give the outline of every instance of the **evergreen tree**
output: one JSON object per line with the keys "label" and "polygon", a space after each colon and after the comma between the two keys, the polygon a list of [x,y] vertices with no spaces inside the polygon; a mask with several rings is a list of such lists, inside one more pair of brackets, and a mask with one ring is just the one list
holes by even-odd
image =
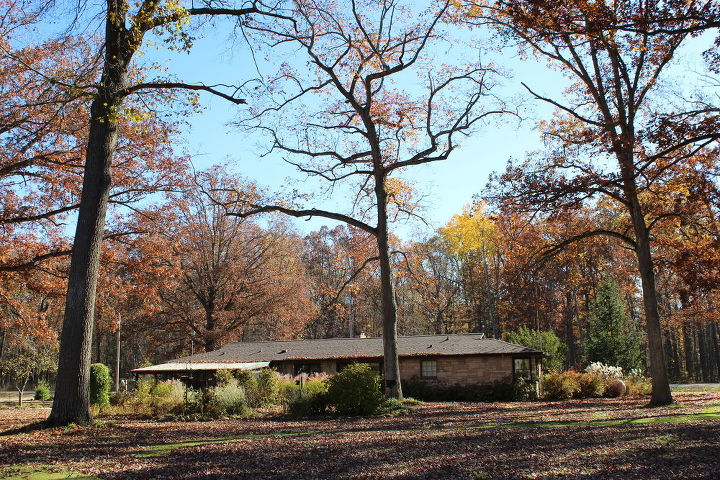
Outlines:
{"label": "evergreen tree", "polygon": [[644,368],[644,355],[641,334],[637,326],[632,321],[629,315],[628,310],[617,283],[611,280],[603,280],[597,288],[596,295],[590,306],[589,315],[589,327],[585,343],[586,356],[589,362],[601,362],[607,365],[622,367],[624,372],[629,372],[633,368]]}

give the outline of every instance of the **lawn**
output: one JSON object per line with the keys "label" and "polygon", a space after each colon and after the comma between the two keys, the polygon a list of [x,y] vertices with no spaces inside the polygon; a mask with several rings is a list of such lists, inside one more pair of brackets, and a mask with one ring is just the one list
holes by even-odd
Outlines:
{"label": "lawn", "polygon": [[[337,478],[540,479],[716,479],[720,470],[720,392],[688,392],[675,394],[679,405],[658,409],[644,408],[645,398],[604,399],[557,402],[499,403],[428,403],[414,408],[410,414],[388,417],[295,419],[273,416],[203,422],[164,422],[144,420],[110,419],[88,428],[71,427],[0,436],[0,478],[47,480],[63,478],[111,479],[130,478],[158,479],[233,478],[254,479]],[[6,431],[47,416],[47,408],[0,409],[0,431]]]}

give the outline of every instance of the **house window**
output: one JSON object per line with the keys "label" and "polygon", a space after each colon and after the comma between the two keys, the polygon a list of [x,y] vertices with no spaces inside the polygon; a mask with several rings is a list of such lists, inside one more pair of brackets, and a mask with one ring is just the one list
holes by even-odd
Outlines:
{"label": "house window", "polygon": [[421,363],[421,377],[426,378],[437,378],[437,364],[436,360],[422,360]]}
{"label": "house window", "polygon": [[294,367],[294,374],[295,376],[303,374],[308,374],[308,375],[321,372],[321,367],[319,363],[297,363]]}
{"label": "house window", "polygon": [[532,381],[532,377],[531,358],[516,358],[512,361],[514,362],[513,367],[514,372],[514,376],[522,378],[527,381]]}

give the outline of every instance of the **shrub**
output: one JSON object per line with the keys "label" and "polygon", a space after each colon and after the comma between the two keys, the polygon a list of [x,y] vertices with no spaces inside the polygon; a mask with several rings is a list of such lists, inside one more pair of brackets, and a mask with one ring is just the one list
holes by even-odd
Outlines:
{"label": "shrub", "polygon": [[516,388],[522,389],[523,387],[516,386],[512,383],[508,382],[496,382],[492,384],[479,384],[463,385],[459,384],[449,385],[436,384],[417,379],[403,380],[403,393],[408,396],[424,401],[438,402],[447,401],[486,402],[499,401],[511,401],[516,398],[517,393]]}
{"label": "shrub", "polygon": [[402,399],[392,398],[386,398],[380,408],[379,413],[386,415],[396,415],[410,412],[413,406],[421,405],[422,402],[410,397],[406,397]]}
{"label": "shrub", "polygon": [[383,401],[383,395],[381,391],[381,379],[378,373],[368,364],[351,364],[341,372],[330,377],[328,387],[328,396],[329,402],[339,414],[350,414],[369,415],[377,412]]}
{"label": "shrub", "polygon": [[532,399],[536,399],[536,393],[534,383],[526,382],[521,376],[517,376],[513,381],[512,386],[512,401],[527,401]]}
{"label": "shrub", "polygon": [[594,362],[586,367],[585,372],[599,376],[603,378],[607,382],[611,380],[616,378],[623,379],[623,369],[620,367],[606,365],[600,362]]}
{"label": "shrub", "polygon": [[214,387],[213,392],[218,408],[224,413],[228,415],[247,415],[249,412],[249,408],[244,390],[235,379],[231,379],[228,383]]}
{"label": "shrub", "polygon": [[547,400],[564,400],[572,398],[577,395],[580,391],[579,381],[575,372],[565,372],[561,373],[553,372],[542,377],[541,385],[542,395]]}
{"label": "shrub", "polygon": [[286,377],[278,378],[281,399],[285,403],[287,412],[291,415],[296,416],[305,416],[323,414],[329,411],[328,384],[326,375],[316,375],[308,377],[303,377],[300,383],[301,378]]}
{"label": "shrub", "polygon": [[329,406],[329,398],[327,392],[312,392],[314,393],[305,394],[301,396],[297,396],[288,402],[287,411],[290,415],[302,417],[306,416],[323,414],[327,413]]}
{"label": "shrub", "polygon": [[628,395],[650,395],[652,392],[652,385],[649,379],[644,378],[637,380],[629,379],[625,381]]}
{"label": "shrub", "polygon": [[224,386],[229,384],[235,379],[232,372],[227,369],[221,369],[216,371],[214,377],[215,385],[220,386]]}
{"label": "shrub", "polygon": [[100,405],[109,405],[109,397],[111,381],[110,373],[108,368],[105,364],[97,363],[90,366],[90,400],[91,404]]}
{"label": "shrub", "polygon": [[576,398],[600,397],[604,394],[606,386],[604,378],[600,376],[590,373],[579,373],[577,377],[579,387],[579,391],[576,395]]}
{"label": "shrub", "polygon": [[257,390],[256,397],[256,403],[260,406],[275,404],[278,403],[280,387],[280,380],[276,372],[270,369],[262,369],[259,373],[256,380],[256,386]]}
{"label": "shrub", "polygon": [[34,399],[44,401],[50,400],[50,390],[49,383],[44,379],[39,381],[35,392]]}

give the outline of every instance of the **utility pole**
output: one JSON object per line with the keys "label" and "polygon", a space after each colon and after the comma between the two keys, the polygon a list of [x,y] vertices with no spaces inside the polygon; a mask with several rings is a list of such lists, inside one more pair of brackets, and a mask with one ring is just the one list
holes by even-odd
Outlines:
{"label": "utility pole", "polygon": [[115,390],[116,396],[120,391],[120,343],[121,321],[121,317],[118,313],[118,322],[116,336],[116,354],[115,377]]}

